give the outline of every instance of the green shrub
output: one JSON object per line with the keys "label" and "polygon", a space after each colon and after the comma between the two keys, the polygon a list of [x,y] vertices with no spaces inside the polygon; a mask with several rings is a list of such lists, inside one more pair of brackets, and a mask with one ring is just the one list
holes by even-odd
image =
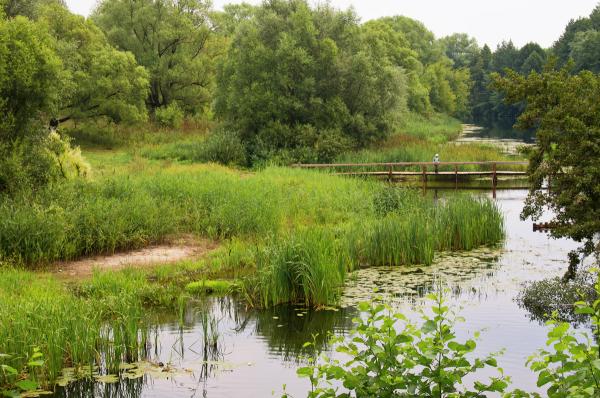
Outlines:
{"label": "green shrub", "polygon": [[165,127],[176,128],[181,128],[185,116],[183,111],[178,105],[174,102],[169,105],[165,107],[157,108],[155,112],[155,119],[158,124]]}
{"label": "green shrub", "polygon": [[246,150],[238,134],[228,131],[218,131],[209,135],[203,144],[195,160],[200,160],[206,162],[214,162],[226,165],[246,165]]}
{"label": "green shrub", "polygon": [[20,191],[37,190],[53,182],[62,181],[88,175],[91,168],[83,158],[79,149],[71,147],[68,137],[61,137],[56,131],[36,138],[27,138],[9,143],[0,143],[0,193],[15,194]]}
{"label": "green shrub", "polygon": [[[360,303],[359,308],[365,315],[355,319],[357,324],[350,337],[342,336],[333,339],[336,351],[351,358],[345,361],[324,358],[320,361],[315,358],[309,358],[309,365],[298,369],[298,376],[310,379],[312,388],[308,394],[308,398],[391,397],[482,397],[489,393],[502,393],[508,387],[508,380],[497,365],[494,353],[480,359],[472,354],[477,345],[474,340],[458,341],[454,329],[457,318],[447,306],[441,294],[429,296],[432,303],[432,315],[424,314],[424,321],[419,325],[413,323],[400,313],[393,313],[388,306],[378,303]],[[472,387],[466,380],[481,369],[498,370],[498,376],[490,378],[487,382],[476,381]],[[344,385],[344,391],[339,390],[339,385]]]}

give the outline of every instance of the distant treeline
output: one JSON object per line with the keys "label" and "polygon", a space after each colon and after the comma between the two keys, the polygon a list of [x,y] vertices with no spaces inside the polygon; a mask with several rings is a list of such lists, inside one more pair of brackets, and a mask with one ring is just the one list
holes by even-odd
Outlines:
{"label": "distant treeline", "polygon": [[[552,49],[544,49],[533,42],[518,50],[511,42],[502,43],[494,52],[463,33],[439,39],[420,22],[399,15],[361,23],[353,10],[338,10],[325,3],[312,8],[305,0],[267,0],[258,6],[239,4],[225,6],[223,11],[214,10],[206,0],[101,0],[88,19],[71,13],[62,0],[0,0],[0,153],[13,158],[0,174],[0,191],[7,188],[15,178],[27,180],[32,173],[38,183],[69,174],[69,164],[78,172],[83,168],[70,153],[69,145],[56,136],[48,144],[44,127],[51,123],[102,121],[129,123],[150,119],[165,126],[178,127],[184,119],[214,119],[221,130],[244,146],[248,163],[274,158],[279,161],[329,161],[348,149],[359,149],[386,138],[399,127],[408,112],[424,115],[443,113],[474,123],[511,127],[522,108],[518,105],[505,105],[502,95],[490,88],[491,73],[504,74],[507,67],[523,74],[542,70],[553,56],[560,67],[573,58],[573,70],[600,70],[600,8],[588,18],[572,21]],[[34,146],[39,156],[29,156]]]}

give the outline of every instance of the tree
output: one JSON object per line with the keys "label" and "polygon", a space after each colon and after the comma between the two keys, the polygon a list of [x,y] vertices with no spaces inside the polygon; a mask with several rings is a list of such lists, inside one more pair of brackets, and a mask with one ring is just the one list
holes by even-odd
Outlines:
{"label": "tree", "polygon": [[491,49],[486,44],[475,57],[470,68],[470,74],[472,79],[472,83],[470,99],[471,111],[472,120],[476,123],[486,125],[492,124],[492,113],[490,99],[490,92],[488,88],[489,82],[489,74],[492,57]]}
{"label": "tree", "polygon": [[573,40],[570,44],[571,49],[570,56],[574,62],[574,71],[588,70],[596,73],[600,73],[600,30],[587,30],[589,31],[580,32],[575,35]]}
{"label": "tree", "polygon": [[175,102],[188,113],[200,113],[210,103],[214,84],[215,60],[221,49],[219,40],[211,35],[212,26],[209,17],[209,2],[202,0],[103,0],[93,14],[92,18],[105,33],[110,43],[118,49],[133,53],[138,63],[146,68],[150,75],[150,94],[146,101],[152,110],[161,107],[165,107]]}
{"label": "tree", "polygon": [[491,69],[496,72],[503,73],[505,69],[519,70],[520,65],[519,62],[519,51],[514,45],[512,41],[503,41],[497,48],[493,55],[491,63]]}
{"label": "tree", "polygon": [[247,3],[242,3],[238,4],[226,4],[223,8],[223,12],[216,11],[212,13],[212,19],[215,24],[215,31],[220,34],[228,37],[233,36],[237,27],[243,21],[250,19],[256,10],[256,7]]}
{"label": "tree", "polygon": [[533,71],[541,73],[546,62],[543,56],[537,51],[533,51],[525,60],[521,65],[520,72],[524,75],[526,75]]}
{"label": "tree", "polygon": [[[572,76],[568,69],[554,70],[550,64],[541,74],[533,73],[526,77],[510,71],[505,77],[494,75],[494,86],[506,95],[506,100],[513,103],[525,100],[526,108],[517,121],[520,128],[536,128],[537,145],[531,149],[529,171],[531,188],[522,216],[538,219],[546,207],[554,213],[552,235],[556,237],[569,237],[583,244],[578,251],[570,253],[570,266],[565,278],[574,276],[580,255],[599,254],[600,248],[593,240],[600,231],[600,120],[600,76],[584,71]],[[543,190],[544,183],[548,183],[552,189]]]}
{"label": "tree", "polygon": [[144,68],[138,65],[132,54],[119,51],[109,45],[103,33],[96,27],[92,21],[73,14],[63,7],[57,6],[48,6],[41,10],[39,22],[47,27],[54,40],[57,55],[63,60],[63,84],[61,88],[61,99],[59,103],[57,117],[62,122],[71,119],[79,119],[107,117],[114,121],[137,121],[146,119],[145,99],[148,93],[148,76]]}
{"label": "tree", "polygon": [[61,6],[66,8],[66,3],[62,0],[0,0],[0,5],[6,16],[10,18],[18,16],[18,15],[27,17],[30,19],[38,19],[40,9],[44,6],[52,4]]}
{"label": "tree", "polygon": [[326,5],[311,9],[304,0],[269,0],[257,9],[253,17],[240,23],[219,73],[216,106],[217,114],[223,118],[231,128],[239,132],[254,160],[275,156],[283,157],[287,160],[331,160],[343,148],[350,146],[360,147],[386,136],[392,130],[394,113],[402,109],[404,97],[404,81],[402,71],[392,65],[386,57],[375,57],[361,30],[354,13],[337,11]]}
{"label": "tree", "polygon": [[60,84],[62,80],[61,69],[61,62],[54,52],[52,46],[52,40],[43,27],[30,21],[26,18],[20,16],[7,21],[0,20],[0,142],[14,141],[27,135],[30,131],[31,124],[44,113],[51,113],[56,107],[59,97]]}
{"label": "tree", "polygon": [[462,33],[457,33],[440,39],[440,42],[444,49],[446,56],[453,61],[454,67],[458,69],[470,66],[480,51],[476,39],[470,37],[466,34]]}
{"label": "tree", "polygon": [[[515,63],[515,66],[521,68],[516,71],[521,70],[523,65],[532,54],[535,53],[543,60],[544,64],[546,60],[546,52],[538,43],[530,42],[523,46],[518,52],[518,56]],[[541,68],[540,70],[537,72],[541,72]]]}
{"label": "tree", "polygon": [[566,27],[564,32],[561,36],[554,44],[552,49],[553,55],[557,56],[558,64],[561,66],[565,65],[571,57],[571,43],[574,39],[577,33],[589,30],[591,29],[591,24],[588,18],[581,18],[577,20],[571,20]]}
{"label": "tree", "polygon": [[386,17],[379,19],[388,24],[397,32],[402,33],[412,49],[417,53],[419,61],[424,65],[428,65],[437,62],[444,54],[444,50],[442,44],[436,41],[433,33],[427,29],[423,23],[404,16],[396,16],[392,17]]}
{"label": "tree", "polygon": [[420,114],[426,114],[430,113],[432,109],[429,97],[429,90],[423,83],[421,79],[424,69],[423,65],[419,60],[419,56],[416,51],[411,48],[409,43],[402,32],[395,30],[388,20],[379,19],[367,22],[363,26],[363,30],[365,38],[376,57],[386,57],[395,65],[403,69],[407,79],[407,103],[409,109]]}
{"label": "tree", "polygon": [[470,77],[469,72],[466,68],[456,70],[452,69],[450,60],[446,59],[430,65],[426,68],[423,78],[425,84],[429,90],[430,101],[436,111],[453,115],[460,117],[465,117],[468,110],[468,101],[470,86]]}
{"label": "tree", "polygon": [[69,175],[69,171],[62,167],[72,166],[77,171],[82,169],[80,159],[73,155],[70,146],[57,135],[49,135],[47,129],[42,127],[40,121],[48,119],[48,115],[55,111],[60,97],[61,84],[63,77],[61,61],[54,52],[52,39],[42,25],[33,22],[21,16],[6,20],[0,19],[0,193],[11,193],[24,189],[34,189],[42,186],[50,181]]}

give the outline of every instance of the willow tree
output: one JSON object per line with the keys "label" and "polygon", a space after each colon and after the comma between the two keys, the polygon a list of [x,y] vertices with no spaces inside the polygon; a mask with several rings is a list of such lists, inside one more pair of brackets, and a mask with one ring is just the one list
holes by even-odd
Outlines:
{"label": "willow tree", "polygon": [[0,8],[4,13],[8,17],[24,16],[30,19],[35,19],[39,16],[40,9],[47,5],[60,5],[66,8],[66,4],[64,0],[0,0]]}
{"label": "willow tree", "polygon": [[14,192],[26,187],[39,187],[58,176],[51,153],[47,150],[47,133],[40,125],[40,120],[53,111],[60,95],[61,63],[52,48],[52,39],[43,28],[24,17],[19,16],[8,20],[0,20],[0,193]]}
{"label": "willow tree", "polygon": [[255,10],[252,16],[240,23],[218,76],[216,111],[231,128],[239,132],[253,158],[282,157],[286,160],[332,160],[341,150],[350,146],[360,147],[384,137],[392,131],[394,113],[403,107],[405,82],[401,69],[392,65],[386,57],[376,57],[364,36],[355,14],[351,11],[339,11],[325,5],[313,9],[303,0],[269,0]]}
{"label": "willow tree", "polygon": [[138,63],[146,68],[150,75],[150,91],[147,102],[151,109],[167,106],[175,102],[189,113],[197,112],[210,103],[214,84],[215,59],[221,48],[217,38],[213,39],[210,17],[210,2],[203,0],[102,0],[91,17],[105,33],[110,43],[118,49],[133,53]]}
{"label": "willow tree", "polygon": [[85,119],[105,117],[118,122],[123,121],[130,122],[146,119],[145,101],[148,94],[148,75],[144,68],[139,66],[131,53],[120,51],[110,46],[101,30],[91,21],[70,12],[63,6],[49,6],[42,8],[38,23],[45,27],[54,39],[53,46],[63,65],[61,93],[55,115],[61,122],[71,119]]}

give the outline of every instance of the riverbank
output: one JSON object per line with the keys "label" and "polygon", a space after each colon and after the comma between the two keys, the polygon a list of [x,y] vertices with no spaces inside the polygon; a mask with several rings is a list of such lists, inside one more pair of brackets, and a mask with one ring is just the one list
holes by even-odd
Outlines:
{"label": "riverbank", "polygon": [[[449,198],[443,203],[433,203],[416,192],[388,187],[375,181],[337,177],[316,172],[274,167],[257,170],[241,170],[216,165],[151,159],[140,155],[140,148],[127,149],[83,151],[96,170],[90,180],[73,182],[11,199],[4,198],[0,204],[0,252],[5,264],[0,271],[7,282],[1,286],[0,317],[11,321],[2,323],[0,351],[3,363],[16,370],[17,376],[5,378],[2,384],[13,383],[19,378],[35,379],[39,384],[50,388],[64,368],[82,368],[110,350],[110,366],[99,362],[98,376],[114,372],[119,363],[145,358],[153,322],[149,314],[158,308],[185,318],[185,305],[191,297],[207,289],[192,289],[190,284],[222,286],[220,280],[232,281],[221,293],[235,290],[246,303],[260,307],[292,302],[324,308],[339,303],[341,289],[353,269],[372,265],[430,264],[440,251],[469,249],[483,245],[495,245],[503,239],[503,224],[492,202],[467,197]],[[53,275],[23,269],[44,270],[59,261],[146,247],[182,234],[191,234],[212,241],[216,248],[205,256],[154,267],[92,273],[92,278],[66,283],[57,281]],[[40,370],[28,368],[28,358],[37,348],[45,360]],[[90,325],[84,339],[77,337],[84,325]]]}

